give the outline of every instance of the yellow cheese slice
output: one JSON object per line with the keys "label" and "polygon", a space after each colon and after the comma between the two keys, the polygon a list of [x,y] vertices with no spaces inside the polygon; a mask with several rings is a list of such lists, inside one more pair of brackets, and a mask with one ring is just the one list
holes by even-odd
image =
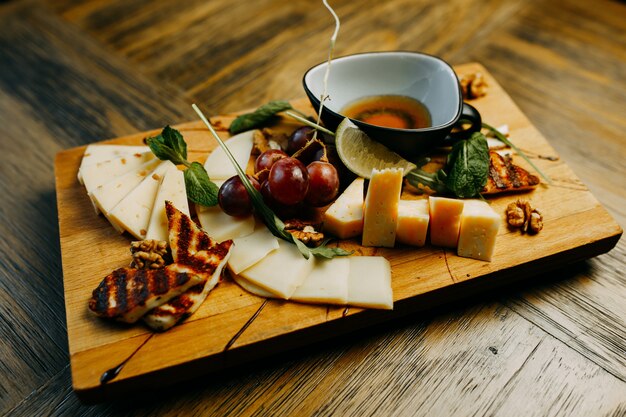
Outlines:
{"label": "yellow cheese slice", "polygon": [[348,279],[350,263],[349,258],[345,257],[337,257],[326,260],[316,260],[315,265],[313,269],[301,285],[297,287],[290,299],[302,302],[345,305],[348,300]]}
{"label": "yellow cheese slice", "polygon": [[[233,239],[234,245],[228,264],[229,269],[235,274],[238,274],[265,258],[270,253],[278,249],[279,247],[278,239],[269,231],[265,225],[261,223],[257,229],[250,235]],[[206,232],[211,236],[210,231]]]}
{"label": "yellow cheese slice", "polygon": [[324,231],[336,236],[341,239],[346,239],[358,236],[362,234],[363,230],[364,178],[356,178],[329,208],[325,213],[324,218]]}
{"label": "yellow cheese slice", "polygon": [[373,169],[367,193],[364,204],[364,219],[362,241],[362,246],[393,247],[395,243],[398,209],[402,185],[403,169],[388,168],[381,170]]}
{"label": "yellow cheese slice", "polygon": [[111,210],[108,214],[109,219],[116,225],[118,225],[138,239],[141,240],[146,237],[148,227],[157,192],[162,179],[167,170],[173,166],[172,162],[166,161],[161,163],[148,175]]}
{"label": "yellow cheese slice", "polygon": [[289,299],[306,278],[314,266],[314,258],[305,259],[295,245],[281,240],[279,242],[279,248],[270,253],[264,258],[249,268],[243,271],[240,275],[252,283],[282,298]]}
{"label": "yellow cheese slice", "polygon": [[462,257],[466,257],[490,262],[495,248],[496,238],[502,220],[500,215],[498,215],[488,203],[478,200],[466,200],[464,204],[460,225],[460,232],[457,251],[457,254]]}
{"label": "yellow cheese slice", "polygon": [[250,282],[244,278],[239,275],[231,274],[231,276],[236,283],[245,290],[251,293],[260,297],[267,298],[281,298],[276,295]]}
{"label": "yellow cheese slice", "polygon": [[157,192],[150,218],[145,239],[151,239],[164,241],[168,241],[169,236],[168,227],[168,220],[165,209],[165,201],[171,201],[175,207],[188,216],[190,215],[184,180],[184,173],[176,168],[172,163],[163,176]]}
{"label": "yellow cheese slice", "polygon": [[[220,179],[225,180],[237,174],[235,169],[226,154],[220,146],[210,154],[205,163],[204,166],[210,178],[219,180]],[[253,145],[253,140],[254,130],[241,133],[232,137],[225,141],[225,143],[239,165],[245,171],[249,161]]]}
{"label": "yellow cheese slice", "polygon": [[393,296],[391,284],[391,268],[388,260],[381,256],[349,256],[348,297],[348,304],[354,306],[382,309],[393,309]]}
{"label": "yellow cheese slice", "polygon": [[460,200],[441,197],[429,197],[430,219],[430,236],[432,245],[453,248],[457,247],[460,228],[461,215],[463,210],[464,202]]}
{"label": "yellow cheese slice", "polygon": [[421,199],[419,200],[400,200],[398,207],[398,217],[396,233],[396,239],[401,243],[416,246],[423,246],[425,245],[429,222],[429,208],[427,199]]}

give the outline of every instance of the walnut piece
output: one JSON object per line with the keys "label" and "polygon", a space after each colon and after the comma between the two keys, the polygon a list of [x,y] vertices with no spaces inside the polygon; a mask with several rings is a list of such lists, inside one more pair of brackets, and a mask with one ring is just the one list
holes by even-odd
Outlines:
{"label": "walnut piece", "polygon": [[466,99],[473,99],[481,97],[487,95],[488,86],[484,77],[482,73],[478,72],[474,73],[468,74],[461,76],[460,83],[463,96]]}
{"label": "walnut piece", "polygon": [[150,240],[132,241],[130,249],[133,260],[129,266],[133,268],[144,269],[159,269],[165,266],[168,253],[167,252],[167,241]]}
{"label": "walnut piece", "polygon": [[511,227],[520,228],[524,232],[529,232],[535,234],[539,232],[543,227],[543,219],[541,213],[536,209],[532,208],[529,202],[525,200],[517,200],[517,201],[508,205],[506,209],[507,222]]}
{"label": "walnut piece", "polygon": [[276,133],[266,127],[261,130],[256,130],[253,135],[253,146],[252,155],[258,155],[270,149],[286,149],[288,138],[286,134],[282,133]]}
{"label": "walnut piece", "polygon": [[321,225],[313,222],[296,219],[292,219],[285,222],[285,230],[307,245],[315,247],[320,245],[324,239],[324,234],[315,230],[320,228]]}

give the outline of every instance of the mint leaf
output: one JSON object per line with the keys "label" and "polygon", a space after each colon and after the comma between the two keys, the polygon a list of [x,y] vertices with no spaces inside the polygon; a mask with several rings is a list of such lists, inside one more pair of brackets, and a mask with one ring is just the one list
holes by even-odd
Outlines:
{"label": "mint leaf", "polygon": [[489,151],[487,141],[484,135],[479,132],[474,132],[470,138],[458,142],[453,145],[453,149],[448,158],[448,174],[445,181],[446,187],[458,197],[463,198],[469,198],[477,196],[486,184],[488,176],[489,164]]}
{"label": "mint leaf", "polygon": [[185,185],[188,198],[193,202],[207,207],[214,206],[218,203],[218,187],[214,183],[210,181],[209,177],[203,165],[197,162],[192,162],[184,172]]}
{"label": "mint leaf", "polygon": [[286,110],[291,110],[292,108],[291,104],[286,101],[272,101],[255,110],[254,112],[241,115],[236,118],[231,124],[229,128],[230,133],[233,134],[245,131],[259,127],[270,121],[276,114]]}
{"label": "mint leaf", "polygon": [[[161,160],[168,160],[177,165],[187,165],[186,156],[186,145],[182,137],[178,131],[167,126],[163,129],[162,133],[155,137],[146,138],[146,142],[155,156]],[[177,134],[180,137],[179,141],[176,137]],[[182,141],[182,146],[177,142]]]}
{"label": "mint leaf", "polygon": [[168,124],[163,130],[160,136],[162,137],[165,145],[172,149],[184,159],[188,158],[187,157],[187,146],[182,136],[178,130],[171,128]]}

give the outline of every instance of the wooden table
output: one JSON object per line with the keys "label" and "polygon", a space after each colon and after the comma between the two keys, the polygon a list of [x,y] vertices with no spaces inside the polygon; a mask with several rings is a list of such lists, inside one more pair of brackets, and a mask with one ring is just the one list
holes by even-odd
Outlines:
{"label": "wooden table", "polygon": [[[302,97],[301,73],[325,58],[332,25],[326,10],[318,2],[274,0],[248,2],[147,0],[13,1],[0,4],[1,235],[0,248],[0,413],[15,415],[195,414],[224,415],[614,415],[626,415],[626,245],[623,238],[610,253],[528,281],[513,288],[310,347],[240,369],[206,377],[134,399],[86,408],[72,393],[68,360],[52,158],[58,150],[98,140],[194,119],[189,102],[202,103],[214,114],[254,107],[268,100]],[[332,2],[343,20],[336,55],[372,50],[416,50],[439,55],[454,65],[476,60],[484,64],[623,227],[626,217],[626,4],[615,1],[560,0],[556,1],[341,1]]]}

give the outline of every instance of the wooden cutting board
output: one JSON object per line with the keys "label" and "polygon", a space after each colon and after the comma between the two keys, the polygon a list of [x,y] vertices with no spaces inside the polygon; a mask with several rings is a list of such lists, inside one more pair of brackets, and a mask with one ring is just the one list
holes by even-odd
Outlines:
{"label": "wooden cutting board", "polygon": [[[618,241],[623,231],[496,82],[481,65],[473,63],[454,68],[459,75],[477,71],[483,72],[489,84],[488,95],[471,102],[481,113],[485,121],[494,126],[508,124],[512,139],[553,181],[552,186],[543,185],[531,193],[490,198],[494,210],[503,214],[507,204],[521,197],[531,200],[544,215],[544,230],[536,236],[525,235],[507,228],[503,217],[493,261],[485,262],[458,257],[454,250],[433,247],[382,249],[360,247],[357,241],[342,242],[342,246],[356,250],[358,254],[385,256],[391,262],[394,298],[394,311],[382,311],[267,300],[247,293],[229,279],[223,279],[196,313],[183,323],[164,333],[156,334],[140,324],[129,326],[103,321],[90,314],[87,303],[92,291],[108,273],[129,263],[129,235],[118,235],[102,216],[96,216],[84,188],[77,182],[77,172],[85,147],[74,148],[58,153],[55,162],[56,185],[64,281],[65,301],[73,388],[83,401],[100,401],[135,390],[170,384],[208,372],[216,371],[402,316],[503,286],[564,265],[609,251]],[[203,162],[216,143],[202,123],[198,121],[176,126],[188,142],[190,159]],[[141,144],[144,138],[159,133],[162,127],[158,129],[102,142],[135,145]],[[211,118],[223,137],[228,137],[227,128],[233,116]],[[116,378],[103,385],[99,381],[104,372],[124,363]],[[283,119],[275,129],[290,133],[297,125],[290,119]],[[296,100],[294,106],[308,113],[313,112],[306,100]],[[521,157],[513,157],[516,163],[532,171]]]}

